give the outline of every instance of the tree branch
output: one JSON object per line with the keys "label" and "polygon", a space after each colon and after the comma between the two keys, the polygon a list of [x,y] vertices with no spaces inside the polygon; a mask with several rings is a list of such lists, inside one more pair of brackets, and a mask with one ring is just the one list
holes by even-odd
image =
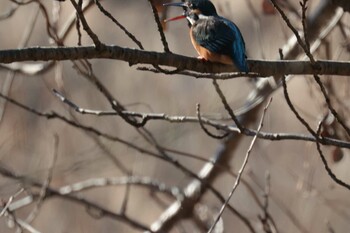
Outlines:
{"label": "tree branch", "polygon": [[[125,48],[114,45],[101,47],[98,51],[95,46],[69,47],[62,47],[58,48],[52,47],[35,47],[22,49],[0,50],[0,63],[8,63],[26,61],[76,60],[81,59],[112,59],[125,61],[132,65],[138,64],[161,65],[174,67],[183,70],[189,70],[208,73],[231,72],[237,72],[234,66],[212,63],[199,60],[196,58],[175,54],[146,51],[135,49]],[[338,75],[350,75],[350,62],[344,61],[324,61],[320,60],[315,63],[321,68],[315,72],[311,63],[307,61],[291,61],[286,60],[282,61],[248,60],[249,67],[251,72],[257,73],[261,76],[268,76],[286,74],[284,75],[292,74],[296,75],[301,74]]]}

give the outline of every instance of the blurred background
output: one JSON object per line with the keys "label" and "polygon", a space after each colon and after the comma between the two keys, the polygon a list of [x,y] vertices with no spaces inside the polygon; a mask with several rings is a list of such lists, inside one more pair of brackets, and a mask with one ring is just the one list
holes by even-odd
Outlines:
{"label": "blurred background", "polygon": [[[173,165],[141,153],[120,143],[107,140],[53,119],[41,118],[2,100],[2,112],[0,124],[0,165],[20,175],[44,182],[52,171],[51,187],[56,188],[92,178],[117,177],[132,175],[150,177],[171,186],[184,188],[192,179]],[[270,174],[269,212],[275,223],[279,232],[350,232],[350,206],[349,191],[335,184],[325,170],[314,143],[301,141],[272,141],[259,139],[254,147],[243,178],[251,189],[241,183],[229,203],[249,220],[257,232],[265,232],[259,218],[264,213],[254,200],[253,193],[263,204],[265,189],[267,185],[266,173]],[[138,70],[126,62],[102,59],[90,60],[95,74],[114,96],[119,101],[130,111],[149,113],[162,113],[179,116],[196,116],[196,103],[201,103],[201,113],[210,116],[227,116],[226,112],[210,80],[192,78],[187,76],[158,74]],[[30,76],[0,68],[0,81],[1,91],[16,100],[41,112],[55,111],[69,118],[150,150],[155,150],[135,129],[116,116],[103,116],[83,115],[75,112],[53,95],[52,89],[59,90],[68,98],[82,108],[100,110],[111,110],[110,104],[94,85],[79,74],[71,61],[64,61],[55,64],[40,74]],[[249,58],[274,60],[279,58],[278,49],[284,46],[292,34],[281,18],[267,0],[213,0],[220,14],[236,23],[244,37]],[[69,232],[141,232],[120,221],[109,218],[98,218],[83,206],[55,197],[44,200],[30,225],[40,232],[64,233]],[[0,19],[0,50],[36,46],[50,46],[53,42],[47,35],[45,18],[38,8],[37,3],[18,6],[11,17]],[[220,147],[221,141],[208,137],[197,123],[171,123],[164,121],[150,121],[146,126],[162,147],[210,159]],[[100,3],[140,41],[147,51],[164,51],[148,0],[105,0]],[[312,77],[297,76],[288,81],[288,89],[294,105],[314,129],[327,111],[324,99]],[[149,227],[174,199],[146,188],[131,185],[128,195],[126,215]],[[273,94],[273,101],[267,112],[263,128],[264,132],[309,134],[297,120],[287,105],[281,89],[277,89]],[[314,57],[323,59],[349,60],[349,40],[350,20],[349,14],[345,13],[341,20],[342,26],[338,26],[323,40]],[[88,23],[103,43],[133,48],[138,46],[93,5],[85,13]],[[78,194],[118,214],[125,199],[127,187],[122,185],[91,189]],[[190,43],[187,21],[176,21],[168,24],[165,31],[170,50],[174,53],[190,56],[198,56]],[[218,82],[233,110],[243,106],[247,97],[255,88],[254,82],[244,78]],[[337,107],[346,120],[349,112],[349,77],[321,77]],[[350,158],[347,150],[328,146],[323,149],[330,166],[336,175],[345,182],[350,182]],[[70,2],[41,1],[48,11],[50,19],[59,33],[75,11]],[[30,194],[30,188],[16,180],[0,177],[0,197],[3,203],[24,187],[15,200],[20,199]],[[246,225],[229,211],[225,211],[222,218],[225,232],[250,232]],[[235,174],[240,167],[252,137],[243,137],[228,165]],[[284,10],[297,29],[301,29],[301,11],[298,1],[280,1]],[[212,219],[223,204],[208,190],[200,201],[200,206],[207,208],[206,212]],[[236,179],[225,171],[212,185],[226,198]],[[196,174],[203,165],[203,161],[174,153],[169,154]],[[190,220],[180,220],[170,232],[205,232]],[[0,221],[0,232],[14,232],[18,230],[9,217],[1,216]],[[26,220],[36,206],[35,202],[14,212],[16,217]],[[77,31],[73,27],[63,42],[65,46],[76,46],[78,40]],[[15,4],[10,1],[0,1],[0,15],[6,14]],[[172,17],[181,13],[181,9],[171,7],[165,12],[159,7],[160,13]],[[309,0],[309,12],[313,12],[323,0]],[[92,45],[91,40],[82,29],[82,45]],[[349,140],[331,124],[331,131],[341,139]],[[249,126],[255,130],[257,123]]]}

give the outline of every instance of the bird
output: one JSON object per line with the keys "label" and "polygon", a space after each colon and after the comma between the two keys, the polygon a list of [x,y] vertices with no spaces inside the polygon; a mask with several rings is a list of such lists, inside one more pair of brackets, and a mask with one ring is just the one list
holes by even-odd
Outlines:
{"label": "bird", "polygon": [[213,3],[208,0],[188,0],[185,2],[163,4],[166,6],[172,6],[183,7],[184,11],[183,15],[166,20],[167,22],[185,18],[188,20],[190,28],[190,37],[193,45],[200,57],[202,59],[213,62],[217,62],[225,64],[234,64],[239,71],[248,73],[249,69],[246,60],[246,56],[245,43],[242,35],[238,27],[231,21],[221,16],[219,16]]}

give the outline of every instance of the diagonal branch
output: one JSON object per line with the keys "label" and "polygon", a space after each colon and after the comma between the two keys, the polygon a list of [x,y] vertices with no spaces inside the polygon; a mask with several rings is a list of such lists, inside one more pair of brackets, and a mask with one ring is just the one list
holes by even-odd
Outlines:
{"label": "diagonal branch", "polygon": [[76,0],[70,0],[76,11],[82,24],[83,28],[90,37],[94,43],[96,47],[96,49],[99,49],[103,47],[104,45],[99,39],[97,35],[93,32],[87,22],[83,13],[82,6],[80,6],[74,1]]}
{"label": "diagonal branch", "polygon": [[162,25],[160,21],[160,19],[158,15],[157,9],[154,4],[153,0],[148,0],[149,3],[151,7],[154,17],[155,20],[157,25],[158,30],[160,34],[161,40],[163,44],[164,50],[164,52],[169,53],[170,53],[170,50],[166,39]]}
{"label": "diagonal branch", "polygon": [[[244,170],[248,162],[248,160],[252,150],[257,138],[257,136],[254,136],[249,147],[247,151],[243,162],[236,178],[236,180],[233,186],[229,195],[224,204],[221,208],[218,215],[217,215],[214,223],[209,230],[208,233],[212,233],[215,227],[222,215],[232,196],[237,188],[239,184]],[[259,133],[263,125],[264,117],[265,119],[266,112],[272,100],[272,97],[264,109],[260,121],[257,131]]]}
{"label": "diagonal branch", "polygon": [[[319,154],[326,170],[328,174],[331,178],[333,180],[339,185],[344,187],[349,190],[350,190],[350,184],[346,183],[338,178],[333,172],[330,168],[326,159],[322,151],[321,146],[319,141],[317,139],[316,143],[316,147]],[[321,121],[318,126],[317,133],[319,135],[321,131],[322,127],[322,121]]]}

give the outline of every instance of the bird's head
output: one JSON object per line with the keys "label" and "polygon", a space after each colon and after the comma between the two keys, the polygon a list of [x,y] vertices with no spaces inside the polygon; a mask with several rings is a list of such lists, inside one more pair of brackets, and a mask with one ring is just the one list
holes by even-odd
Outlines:
{"label": "bird's head", "polygon": [[185,18],[187,18],[190,28],[198,19],[203,18],[205,18],[209,16],[217,16],[217,13],[215,7],[211,1],[207,0],[188,0],[184,2],[172,3],[163,4],[165,5],[163,6],[174,6],[181,7],[185,10],[184,11],[182,15],[178,16],[165,20],[165,22],[177,20]]}
{"label": "bird's head", "polygon": [[208,17],[201,14],[198,15],[196,12],[192,11],[184,11],[182,15],[178,16],[168,19],[165,20],[165,22],[173,21],[186,18],[189,24],[189,27],[191,27],[195,22],[201,18],[206,17]]}
{"label": "bird's head", "polygon": [[208,16],[217,16],[217,12],[215,7],[213,3],[211,1],[207,0],[188,0],[184,2],[172,3],[168,3],[163,5],[166,6],[172,6],[183,7],[185,11],[189,11],[191,14],[192,12],[198,15],[203,14],[201,15]]}

